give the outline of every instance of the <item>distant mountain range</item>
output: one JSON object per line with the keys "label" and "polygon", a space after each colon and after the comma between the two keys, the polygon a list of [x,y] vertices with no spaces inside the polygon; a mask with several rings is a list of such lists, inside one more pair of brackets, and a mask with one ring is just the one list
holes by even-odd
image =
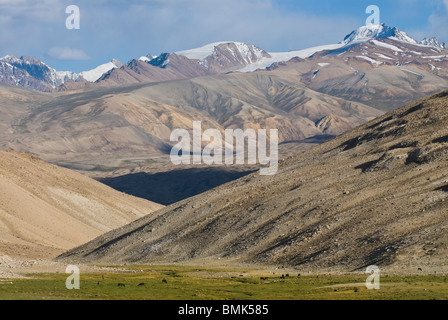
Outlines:
{"label": "distant mountain range", "polygon": [[395,43],[408,44],[413,46],[411,51],[418,55],[429,49],[433,49],[433,55],[441,55],[440,60],[448,55],[446,43],[441,43],[435,38],[430,39],[425,38],[420,43],[399,29],[383,25],[362,26],[348,35],[339,44],[325,45],[296,51],[275,53],[268,52],[251,44],[230,41],[213,43],[199,48],[171,53],[163,53],[158,56],[149,55],[134,59],[123,65],[120,61],[116,60],[106,63],[92,70],[79,73],[67,71],[57,71],[36,58],[24,57],[18,58],[12,55],[8,55],[0,59],[0,84],[12,85],[39,91],[68,90],[83,88],[97,85],[110,86],[136,83],[155,82],[182,79],[221,74],[231,72],[249,72],[266,69],[276,64],[289,61],[294,58],[307,59],[319,52],[329,52],[333,54],[341,54],[349,50],[353,47],[373,40],[386,41],[391,41]]}
{"label": "distant mountain range", "polygon": [[70,72],[64,72],[58,71],[50,67],[38,59],[33,57],[23,57],[19,58],[12,55],[8,55],[0,59],[0,83],[3,84],[16,86],[41,91],[50,91],[70,80],[77,81],[81,80],[80,75]]}
{"label": "distant mountain range", "polygon": [[324,52],[328,55],[340,55],[354,47],[361,45],[372,40],[385,41],[391,41],[415,46],[412,51],[417,52],[423,51],[427,53],[427,49],[432,49],[431,54],[443,52],[448,55],[446,44],[442,44],[435,38],[430,39],[426,38],[419,43],[404,32],[382,24],[384,25],[371,25],[361,27],[347,35],[341,43],[320,46],[296,51],[274,53],[266,51],[253,45],[239,42],[217,42],[199,48],[171,53],[164,53],[157,57],[148,56],[133,60],[121,68],[115,68],[104,74],[96,83],[109,86],[133,83],[155,82],[214,75],[232,72],[240,72],[245,73],[268,68],[279,63],[286,62],[296,58],[305,59],[312,59],[318,52]]}
{"label": "distant mountain range", "polygon": [[426,39],[419,43],[400,30],[382,25],[380,26],[364,26],[353,32],[346,37],[341,48],[337,49],[321,51],[306,59],[292,59],[285,63],[277,63],[266,69],[278,76],[303,83],[306,87],[322,93],[352,101],[360,102],[384,111],[389,111],[422,97],[448,88],[448,51],[445,44],[441,44],[435,39]]}
{"label": "distant mountain range", "polygon": [[[434,38],[419,43],[397,28],[370,25],[362,27],[352,32],[340,43],[285,53],[270,53],[255,46],[237,42],[218,42],[201,48],[138,58],[124,65],[115,60],[91,71],[79,74],[57,71],[34,58],[18,58],[9,56],[2,59],[3,68],[9,70],[10,87],[0,87],[0,149],[31,152],[49,162],[88,172],[92,176],[108,177],[146,171],[151,164],[167,167],[169,151],[173,145],[170,136],[172,130],[179,128],[191,130],[193,121],[201,121],[206,129],[262,128],[279,130],[280,159],[320,143],[419,98],[448,88],[448,50]],[[35,85],[35,90],[24,90],[15,86],[31,88]],[[36,90],[53,92],[48,94]]]}
{"label": "distant mountain range", "polygon": [[93,82],[97,80],[106,72],[110,71],[111,69],[123,66],[118,60],[114,60],[108,63],[102,65],[92,70],[78,73],[67,71],[58,71],[38,59],[34,57],[17,57],[13,55],[8,55],[0,59],[0,84],[10,85],[44,92],[53,91],[68,81],[79,82]]}

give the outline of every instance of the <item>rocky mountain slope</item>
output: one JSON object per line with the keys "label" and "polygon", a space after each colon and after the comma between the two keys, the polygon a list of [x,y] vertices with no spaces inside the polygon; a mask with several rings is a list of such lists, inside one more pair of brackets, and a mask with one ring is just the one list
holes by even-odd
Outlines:
{"label": "rocky mountain slope", "polygon": [[382,116],[312,149],[282,161],[277,175],[270,177],[254,174],[162,209],[156,217],[148,216],[121,228],[114,230],[60,256],[58,260],[70,262],[109,263],[130,263],[196,261],[212,260],[223,264],[241,262],[282,266],[292,266],[302,271],[348,271],[362,269],[374,263],[383,269],[399,272],[417,272],[418,267],[425,272],[445,272],[448,265],[447,209],[448,183],[446,174],[448,169],[448,90]]}
{"label": "rocky mountain slope", "polygon": [[27,154],[0,151],[0,256],[5,255],[12,257],[33,258],[52,258],[65,251],[88,241],[106,232],[124,225],[153,212],[163,206],[129,196],[116,191],[82,175],[47,163],[37,158]]}

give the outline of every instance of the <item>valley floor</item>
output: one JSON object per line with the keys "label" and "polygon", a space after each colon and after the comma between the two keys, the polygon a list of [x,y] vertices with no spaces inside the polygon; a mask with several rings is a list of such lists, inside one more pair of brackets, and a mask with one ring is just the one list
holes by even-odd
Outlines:
{"label": "valley floor", "polygon": [[367,290],[365,283],[368,276],[362,272],[339,274],[300,274],[295,270],[246,267],[223,267],[184,265],[172,265],[168,266],[158,265],[107,267],[80,265],[80,290],[68,290],[65,285],[68,276],[65,272],[65,264],[42,260],[32,261],[21,261],[13,259],[7,260],[3,257],[0,270],[0,300],[435,300],[448,300],[448,275],[411,274],[405,275],[381,274],[381,286],[379,290]]}

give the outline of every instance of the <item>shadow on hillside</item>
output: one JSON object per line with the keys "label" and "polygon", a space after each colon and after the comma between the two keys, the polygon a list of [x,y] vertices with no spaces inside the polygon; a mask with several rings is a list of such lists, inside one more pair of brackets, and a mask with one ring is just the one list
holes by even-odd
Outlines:
{"label": "shadow on hillside", "polygon": [[117,190],[131,195],[149,200],[162,205],[169,205],[202,193],[221,185],[247,175],[255,171],[230,171],[229,169],[211,168],[193,168],[189,169],[182,169],[151,174],[149,173],[139,173],[110,178],[99,179],[99,181]]}
{"label": "shadow on hillside", "polygon": [[434,191],[441,191],[448,192],[448,185],[444,186],[434,189],[436,190]]}
{"label": "shadow on hillside", "polygon": [[290,141],[286,141],[279,144],[281,145],[285,145],[297,143],[308,144],[321,144],[332,139],[336,137],[335,135],[321,134],[323,135],[319,135],[313,136],[302,140]]}

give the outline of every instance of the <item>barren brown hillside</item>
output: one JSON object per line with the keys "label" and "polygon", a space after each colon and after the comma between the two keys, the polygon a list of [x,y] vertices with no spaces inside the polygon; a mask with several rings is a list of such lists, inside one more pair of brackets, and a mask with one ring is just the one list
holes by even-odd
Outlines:
{"label": "barren brown hillside", "polygon": [[[31,102],[21,104],[20,112],[11,112],[12,106],[16,105],[16,95],[12,96],[9,87],[0,87],[0,98],[4,97],[0,107],[9,117],[0,118],[0,148],[32,153],[49,162],[74,168],[83,168],[90,171],[111,171],[130,166],[129,162],[140,160],[144,162],[163,162],[174,144],[170,139],[171,132],[178,128],[192,130],[193,121],[201,121],[204,129],[213,128],[222,131],[231,128],[255,128],[278,129],[280,142],[300,141],[312,137],[319,137],[328,132],[340,134],[384,113],[362,104],[336,98],[307,89],[303,85],[267,75],[249,74],[230,74],[225,76],[207,77],[185,80],[124,86],[119,88],[100,88],[73,93],[41,94],[35,96],[33,92],[15,89]],[[329,121],[321,128],[315,124],[331,114],[341,121]]]}
{"label": "barren brown hillside", "polygon": [[282,162],[278,174],[269,178],[256,173],[197,196],[162,209],[157,217],[149,216],[102,236],[59,257],[61,261],[103,263],[135,263],[187,261],[206,259],[221,263],[236,262],[292,266],[305,271],[350,271],[374,264],[387,269],[402,272],[416,272],[419,268],[426,272],[446,272],[448,267],[448,222],[447,218],[448,176],[448,90],[434,96],[413,103],[361,126],[325,143]]}
{"label": "barren brown hillside", "polygon": [[124,225],[153,212],[163,206],[123,194],[82,175],[47,163],[37,158],[27,154],[0,151],[0,255],[8,255],[12,257],[39,258],[52,258],[65,251],[88,241],[106,232]]}

